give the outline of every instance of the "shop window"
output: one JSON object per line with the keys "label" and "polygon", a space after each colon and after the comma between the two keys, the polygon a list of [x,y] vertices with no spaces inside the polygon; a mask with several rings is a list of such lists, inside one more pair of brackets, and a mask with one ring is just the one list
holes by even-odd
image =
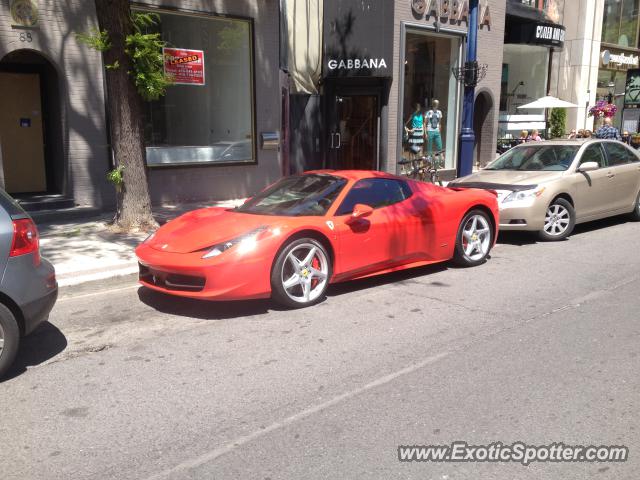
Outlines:
{"label": "shop window", "polygon": [[602,42],[619,46],[635,48],[638,42],[638,21],[640,5],[640,0],[605,0],[603,17]]}
{"label": "shop window", "polygon": [[407,133],[403,142],[403,157],[408,158],[412,156],[432,155],[444,149],[445,168],[455,168],[455,164],[461,89],[452,72],[453,68],[459,67],[461,55],[461,39],[457,36],[415,31],[406,32],[403,110],[402,121]]}
{"label": "shop window", "polygon": [[247,163],[255,162],[255,156],[252,25],[249,20],[224,18],[212,16],[197,16],[161,11],[155,28],[167,44],[164,51],[165,67],[168,73],[174,76],[174,84],[167,89],[166,95],[157,101],[147,103],[144,110],[145,138],[147,149],[147,165],[154,166],[196,164]]}

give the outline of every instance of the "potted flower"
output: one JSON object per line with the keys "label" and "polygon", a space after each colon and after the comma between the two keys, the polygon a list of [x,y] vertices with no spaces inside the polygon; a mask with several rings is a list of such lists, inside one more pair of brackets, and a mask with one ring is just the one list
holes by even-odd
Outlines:
{"label": "potted flower", "polygon": [[611,118],[615,116],[617,112],[617,106],[604,100],[598,100],[594,106],[589,109],[588,116],[590,117],[594,117],[596,122],[599,124],[604,118]]}

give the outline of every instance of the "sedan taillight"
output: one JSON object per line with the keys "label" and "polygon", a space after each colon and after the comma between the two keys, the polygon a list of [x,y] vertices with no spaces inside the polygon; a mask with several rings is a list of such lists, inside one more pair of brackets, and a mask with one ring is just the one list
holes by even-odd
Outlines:
{"label": "sedan taillight", "polygon": [[15,257],[31,253],[35,253],[34,262],[36,265],[40,263],[38,231],[34,222],[30,219],[20,219],[16,220],[13,220],[13,231],[14,229],[12,244],[10,252],[10,257]]}

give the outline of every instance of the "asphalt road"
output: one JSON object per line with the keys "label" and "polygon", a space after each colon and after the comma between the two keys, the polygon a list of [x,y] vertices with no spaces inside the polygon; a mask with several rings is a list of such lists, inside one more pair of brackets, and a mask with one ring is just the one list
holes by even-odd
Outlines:
{"label": "asphalt road", "polygon": [[[581,227],[567,242],[537,243],[525,235],[503,235],[488,264],[472,269],[431,267],[331,287],[327,300],[309,309],[285,312],[268,302],[204,303],[164,297],[136,287],[133,277],[64,290],[48,324],[26,340],[11,378],[0,384],[0,479],[421,479],[638,479],[640,474],[640,295],[640,225],[616,219]],[[561,442],[570,445],[624,445],[630,448],[629,461],[622,463],[407,463],[398,461],[398,445],[448,444],[455,440],[478,444],[524,442],[533,446]]]}

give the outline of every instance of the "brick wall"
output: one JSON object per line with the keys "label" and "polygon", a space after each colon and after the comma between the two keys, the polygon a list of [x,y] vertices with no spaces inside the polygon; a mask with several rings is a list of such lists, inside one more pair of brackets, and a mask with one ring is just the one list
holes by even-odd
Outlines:
{"label": "brick wall", "polygon": [[[0,2],[0,59],[17,50],[27,49],[39,52],[57,70],[62,110],[59,121],[63,123],[63,163],[67,172],[67,194],[75,199],[77,204],[102,206],[113,202],[113,191],[104,178],[108,168],[108,159],[106,138],[103,82],[100,54],[77,43],[74,33],[86,31],[96,26],[94,2],[85,0],[39,0],[40,27],[29,30],[13,28],[8,1]],[[30,41],[26,34],[21,38],[21,34],[30,33]]]}

